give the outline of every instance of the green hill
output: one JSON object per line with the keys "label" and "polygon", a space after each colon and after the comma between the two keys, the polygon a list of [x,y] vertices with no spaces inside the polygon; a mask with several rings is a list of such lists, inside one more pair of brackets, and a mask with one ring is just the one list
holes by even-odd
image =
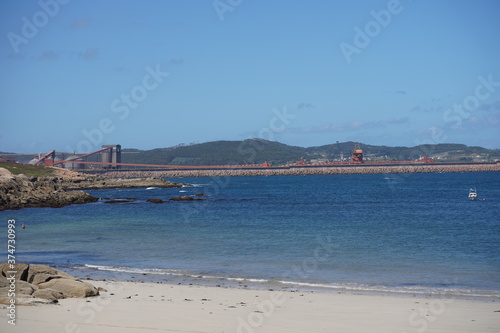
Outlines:
{"label": "green hill", "polygon": [[280,164],[288,162],[295,162],[305,154],[306,148],[291,146],[276,142],[256,139],[241,141],[217,141],[191,145],[186,145],[169,148],[161,148],[140,152],[122,153],[122,162],[129,163],[163,164],[172,165],[223,165],[265,163]]}
{"label": "green hill", "polygon": [[[134,163],[176,165],[209,165],[260,164],[266,162],[276,165],[298,162],[303,156],[307,161],[318,162],[340,161],[341,152],[345,159],[349,160],[356,142],[346,142],[306,148],[288,145],[276,142],[259,139],[251,139],[242,141],[217,141],[198,144],[186,145],[142,151],[135,149],[122,149],[122,163]],[[360,145],[364,152],[365,159],[375,161],[401,161],[418,159],[425,154],[440,161],[452,162],[469,161],[490,161],[500,159],[500,149],[492,150],[480,147],[471,147],[460,144],[449,144],[423,145],[412,147],[395,147],[370,145],[361,143]]]}
{"label": "green hill", "polygon": [[[170,165],[234,165],[272,163],[274,166],[298,162],[303,157],[307,162],[318,163],[341,161],[341,156],[346,160],[350,160],[352,150],[358,143],[364,152],[365,161],[402,161],[415,160],[426,154],[430,157],[443,162],[493,161],[500,160],[500,149],[488,149],[480,147],[457,144],[420,145],[413,147],[396,147],[372,145],[350,141],[305,148],[296,146],[292,146],[277,142],[258,139],[251,139],[242,141],[218,141],[146,150],[127,148],[122,149],[122,163]],[[34,154],[19,154],[15,155],[5,155],[4,157],[26,163],[33,158]],[[64,159],[68,157],[68,153],[57,153],[57,158]],[[98,155],[88,157],[88,161],[97,161]]]}

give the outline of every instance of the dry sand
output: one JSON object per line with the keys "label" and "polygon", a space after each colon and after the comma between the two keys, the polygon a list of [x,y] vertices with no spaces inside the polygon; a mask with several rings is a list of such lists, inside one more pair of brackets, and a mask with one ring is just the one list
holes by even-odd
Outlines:
{"label": "dry sand", "polygon": [[476,300],[452,299],[444,297],[365,295],[342,293],[299,292],[260,290],[128,282],[92,281],[94,285],[108,289],[101,296],[85,299],[64,299],[57,305],[25,306],[16,308],[16,326],[8,325],[7,309],[1,308],[0,332],[45,333],[69,333],[196,332],[233,332],[237,333],[264,332],[272,333],[289,332],[336,332],[347,333],[352,332],[381,333],[442,332],[459,333],[500,332],[500,300]]}

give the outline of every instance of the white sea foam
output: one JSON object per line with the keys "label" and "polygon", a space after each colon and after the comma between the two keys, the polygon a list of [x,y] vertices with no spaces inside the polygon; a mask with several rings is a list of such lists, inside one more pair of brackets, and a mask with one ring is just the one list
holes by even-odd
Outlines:
{"label": "white sea foam", "polygon": [[133,274],[162,275],[169,276],[181,277],[189,279],[218,280],[225,281],[241,282],[258,285],[285,285],[297,288],[309,289],[317,289],[372,293],[385,293],[389,294],[396,293],[401,294],[434,295],[441,295],[461,297],[465,296],[474,297],[500,297],[500,293],[495,291],[458,288],[430,287],[422,286],[405,286],[397,287],[393,286],[371,285],[352,283],[331,283],[333,284],[296,281],[276,280],[257,278],[234,277],[210,275],[198,274],[192,272],[173,269],[145,268],[138,268],[114,266],[108,266],[85,264],[84,266],[89,269],[95,269],[101,271],[106,271]]}

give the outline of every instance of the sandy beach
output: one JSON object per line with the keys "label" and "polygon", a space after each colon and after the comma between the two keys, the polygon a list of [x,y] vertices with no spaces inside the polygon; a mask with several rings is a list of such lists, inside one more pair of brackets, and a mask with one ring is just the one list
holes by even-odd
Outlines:
{"label": "sandy beach", "polygon": [[63,299],[56,305],[22,306],[16,308],[16,326],[7,323],[7,309],[2,306],[1,313],[0,331],[5,332],[73,333],[80,332],[129,333],[136,332],[256,332],[330,332],[377,333],[444,332],[463,333],[498,332],[500,328],[500,303],[492,299],[480,301],[437,296],[364,295],[344,293],[256,290],[229,288],[114,281],[90,281],[97,287],[105,288],[108,292],[101,292],[100,296],[83,299],[79,298]]}

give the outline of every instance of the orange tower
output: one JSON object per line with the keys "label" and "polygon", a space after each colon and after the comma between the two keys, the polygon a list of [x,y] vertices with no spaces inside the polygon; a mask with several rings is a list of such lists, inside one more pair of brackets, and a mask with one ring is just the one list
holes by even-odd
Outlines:
{"label": "orange tower", "polygon": [[361,150],[359,144],[355,144],[355,148],[352,151],[352,162],[357,163],[363,163],[363,150]]}

